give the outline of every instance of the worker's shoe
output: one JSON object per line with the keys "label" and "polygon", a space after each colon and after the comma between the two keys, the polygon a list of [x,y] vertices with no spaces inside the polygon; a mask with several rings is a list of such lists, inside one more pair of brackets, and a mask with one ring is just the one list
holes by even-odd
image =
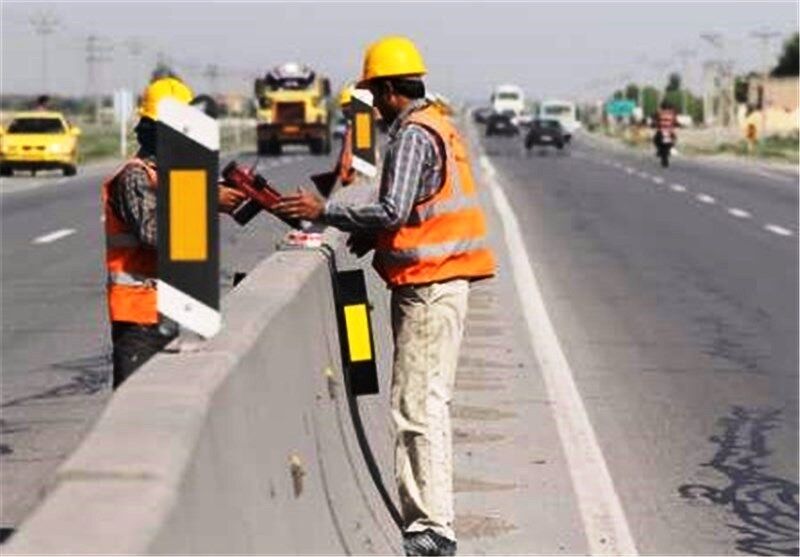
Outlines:
{"label": "worker's shoe", "polygon": [[427,529],[422,532],[404,533],[403,545],[406,556],[455,556],[457,547],[456,542],[438,534],[431,529]]}

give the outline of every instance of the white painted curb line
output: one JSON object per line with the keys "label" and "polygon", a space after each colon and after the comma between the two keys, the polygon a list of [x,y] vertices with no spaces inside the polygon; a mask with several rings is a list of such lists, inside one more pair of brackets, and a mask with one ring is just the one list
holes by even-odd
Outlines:
{"label": "white painted curb line", "polygon": [[574,380],[573,375],[546,309],[543,298],[522,238],[519,225],[510,203],[497,181],[497,171],[487,157],[481,153],[480,162],[494,203],[502,221],[505,239],[512,265],[514,279],[536,357],[542,372],[549,399],[553,401],[553,411],[562,445],[570,471],[591,555],[637,555],[638,552],[618,495],[583,402]]}

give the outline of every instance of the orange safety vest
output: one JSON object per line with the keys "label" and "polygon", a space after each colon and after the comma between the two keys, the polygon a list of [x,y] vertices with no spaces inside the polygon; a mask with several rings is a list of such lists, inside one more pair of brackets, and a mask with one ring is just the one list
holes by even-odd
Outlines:
{"label": "orange safety vest", "polygon": [[435,108],[429,106],[410,114],[402,125],[414,123],[425,127],[442,140],[445,160],[443,183],[436,193],[415,204],[407,222],[396,230],[382,230],[377,235],[373,266],[390,287],[411,284],[426,284],[458,278],[477,279],[495,275],[495,258],[488,244],[486,220],[480,205],[466,149],[454,125]]}
{"label": "orange safety vest", "polygon": [[355,171],[352,166],[353,159],[352,146],[352,126],[348,123],[342,142],[342,148],[339,157],[337,166],[338,172],[338,176],[343,186],[350,185],[355,179]]}
{"label": "orange safety vest", "polygon": [[104,181],[102,188],[105,222],[107,282],[107,297],[110,320],[143,324],[158,324],[156,288],[157,262],[157,250],[151,246],[145,245],[124,221],[113,210],[111,202],[112,187],[123,171],[133,165],[146,170],[151,187],[157,187],[157,174],[155,168],[138,158],[133,158],[127,162]]}

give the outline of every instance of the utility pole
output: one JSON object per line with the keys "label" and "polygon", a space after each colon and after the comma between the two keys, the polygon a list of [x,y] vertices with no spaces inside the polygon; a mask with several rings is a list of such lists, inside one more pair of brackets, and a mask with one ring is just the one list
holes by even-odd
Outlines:
{"label": "utility pole", "polygon": [[707,66],[713,68],[714,74],[712,81],[712,95],[711,104],[714,109],[714,140],[715,146],[719,146],[719,128],[723,121],[721,114],[724,105],[727,109],[726,98],[728,96],[722,93],[724,86],[724,75],[725,69],[723,37],[720,33],[712,32],[700,34],[701,38],[713,46],[718,52],[720,56],[720,62]]}
{"label": "utility pole", "polygon": [[132,61],[129,71],[131,75],[130,82],[131,89],[135,94],[139,89],[139,81],[141,77],[141,58],[144,48],[142,41],[136,37],[130,37],[125,43]]}
{"label": "utility pole", "polygon": [[42,55],[41,60],[42,65],[41,69],[42,87],[42,94],[47,94],[49,89],[48,78],[48,53],[47,42],[48,36],[55,32],[60,22],[57,16],[50,12],[41,11],[30,17],[30,22],[33,27],[36,34],[40,36],[41,40]]}
{"label": "utility pole", "polygon": [[95,101],[95,121],[99,121],[102,95],[98,69],[100,64],[111,61],[110,53],[113,48],[108,42],[96,35],[91,35],[87,37],[86,48],[86,58],[88,72],[87,91],[88,95],[94,97]]}
{"label": "utility pole", "polygon": [[681,85],[681,101],[682,105],[681,110],[681,114],[687,114],[687,101],[688,79],[688,61],[696,54],[695,50],[683,48],[676,53],[681,61],[681,70],[682,74]]}
{"label": "utility pole", "polygon": [[204,77],[206,78],[210,94],[215,95],[218,93],[217,88],[217,80],[220,74],[219,66],[216,64],[208,64],[205,68],[203,72]]}
{"label": "utility pole", "polygon": [[762,61],[761,110],[761,129],[760,140],[763,145],[767,135],[767,110],[768,106],[767,95],[767,83],[769,71],[769,46],[770,40],[780,36],[779,32],[765,30],[753,32],[750,34],[761,41]]}

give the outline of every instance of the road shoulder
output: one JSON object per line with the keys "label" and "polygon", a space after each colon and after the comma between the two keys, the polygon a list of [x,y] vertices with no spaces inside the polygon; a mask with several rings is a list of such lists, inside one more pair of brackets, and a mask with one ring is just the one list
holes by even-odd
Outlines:
{"label": "road shoulder", "polygon": [[[549,399],[535,355],[524,327],[524,320],[515,288],[509,255],[505,246],[499,214],[491,203],[488,191],[483,187],[481,194],[489,223],[490,241],[498,261],[498,273],[495,278],[474,284],[470,297],[470,306],[456,380],[453,407],[456,526],[460,552],[467,554],[582,554],[588,551],[580,515],[552,411],[553,402]],[[473,158],[479,153],[473,149]]]}

